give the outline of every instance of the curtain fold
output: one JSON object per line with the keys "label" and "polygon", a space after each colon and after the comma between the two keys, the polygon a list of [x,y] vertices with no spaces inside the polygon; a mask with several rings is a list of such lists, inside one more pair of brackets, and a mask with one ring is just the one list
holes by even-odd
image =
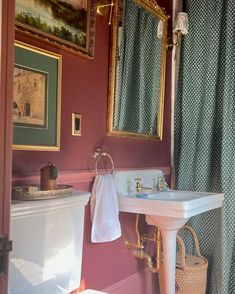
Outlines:
{"label": "curtain fold", "polygon": [[150,13],[139,7],[131,0],[124,0],[123,32],[120,49],[120,57],[117,76],[118,81],[116,94],[119,96],[115,103],[114,129],[133,132],[151,134],[156,134],[157,118],[160,89],[161,58],[162,40],[157,37],[157,32],[158,22],[155,16],[151,15]]}
{"label": "curtain fold", "polygon": [[189,15],[189,33],[182,41],[181,61],[176,105],[175,122],[175,154],[176,176],[176,188],[182,190],[189,190],[219,192],[225,193],[225,199],[223,208],[203,214],[192,219],[191,223],[198,231],[203,254],[209,259],[208,288],[207,293],[214,294],[230,294],[235,293],[235,169],[235,0],[203,0],[199,1],[184,0],[184,9]]}

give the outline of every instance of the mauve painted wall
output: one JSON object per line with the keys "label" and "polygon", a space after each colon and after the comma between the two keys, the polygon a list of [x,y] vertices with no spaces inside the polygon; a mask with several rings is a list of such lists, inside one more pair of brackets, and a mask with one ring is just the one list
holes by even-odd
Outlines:
{"label": "mauve painted wall", "polygon": [[[95,57],[92,61],[75,55],[23,37],[16,35],[16,38],[61,54],[63,59],[62,66],[62,98],[61,121],[61,152],[53,152],[13,151],[13,173],[21,173],[36,172],[49,161],[53,162],[58,166],[59,170],[81,170],[94,168],[94,163],[91,157],[95,147],[101,147],[112,155],[116,167],[122,168],[126,167],[153,166],[170,166],[170,61],[168,64],[164,120],[163,142],[121,138],[106,136],[106,117],[108,85],[108,67],[109,45],[109,28],[107,22],[107,18],[97,17],[96,27],[95,50]],[[82,137],[73,137],[71,134],[71,116],[72,112],[78,112],[82,114]]]}
{"label": "mauve painted wall", "polygon": [[[93,60],[86,59],[48,45],[16,35],[16,39],[59,53],[63,56],[62,85],[61,144],[61,152],[13,151],[13,172],[17,174],[36,172],[50,160],[58,166],[59,171],[86,170],[94,169],[94,161],[91,156],[96,147],[101,147],[112,155],[116,168],[132,168],[162,166],[170,166],[170,53],[168,57],[164,122],[164,128],[163,141],[150,141],[112,137],[106,136],[106,118],[108,83],[109,34],[108,20],[104,17],[97,17],[96,26],[95,49],[95,56]],[[122,238],[108,244],[90,244],[90,219],[89,210],[87,206],[86,211],[84,243],[83,266],[82,275],[86,281],[86,287],[101,290],[117,282],[142,269],[144,266],[143,262],[137,260],[132,257],[131,252],[124,247],[124,241],[128,239],[135,240],[134,228],[135,216],[130,214],[121,213],[120,217],[123,233]],[[71,133],[71,112],[78,112],[82,114],[82,137],[73,137]],[[91,190],[92,182],[78,184],[77,188],[81,190]],[[170,0],[162,1],[169,14],[171,11]]]}

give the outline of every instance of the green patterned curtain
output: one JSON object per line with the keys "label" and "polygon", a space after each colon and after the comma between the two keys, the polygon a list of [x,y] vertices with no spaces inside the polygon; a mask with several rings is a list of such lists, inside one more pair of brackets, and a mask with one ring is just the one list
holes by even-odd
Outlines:
{"label": "green patterned curtain", "polygon": [[235,294],[235,0],[229,0],[184,0],[184,9],[189,15],[189,33],[182,42],[181,61],[178,90],[176,103],[175,128],[176,188],[182,190],[189,190],[219,192],[225,193],[225,199],[223,209],[218,209],[193,218],[190,223],[196,228],[199,235],[203,255],[209,259],[208,287],[207,293],[214,294]]}
{"label": "green patterned curtain", "polygon": [[156,17],[147,12],[142,8],[138,7],[132,0],[124,0],[123,32],[121,40],[119,67],[117,75],[118,81],[116,93],[118,97],[115,103],[114,129],[133,132],[149,134],[156,134],[157,118],[160,91],[159,87],[160,83],[161,61],[162,40],[158,38],[157,33],[158,22]]}

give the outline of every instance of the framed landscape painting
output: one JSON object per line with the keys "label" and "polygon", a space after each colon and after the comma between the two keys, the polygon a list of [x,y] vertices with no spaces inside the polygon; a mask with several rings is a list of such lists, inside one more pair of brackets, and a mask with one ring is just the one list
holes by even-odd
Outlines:
{"label": "framed landscape painting", "polygon": [[13,150],[29,150],[56,151],[60,151],[60,128],[61,94],[61,56],[20,42],[16,42],[15,47],[15,61],[14,70],[13,93]]}
{"label": "framed landscape painting", "polygon": [[34,38],[43,40],[63,49],[78,53],[86,57],[92,58],[94,54],[95,18],[96,12],[96,0],[15,0],[15,8],[16,30],[17,31],[27,35],[33,36]]}

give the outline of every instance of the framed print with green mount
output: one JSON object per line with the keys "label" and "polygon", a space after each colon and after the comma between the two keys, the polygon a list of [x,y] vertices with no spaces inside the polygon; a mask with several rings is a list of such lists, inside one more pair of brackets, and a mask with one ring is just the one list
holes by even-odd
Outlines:
{"label": "framed print with green mount", "polygon": [[15,41],[15,59],[14,72],[13,95],[13,150],[29,150],[56,151],[60,151],[60,126],[61,104],[61,75],[62,59],[61,55],[56,54],[27,44]]}

